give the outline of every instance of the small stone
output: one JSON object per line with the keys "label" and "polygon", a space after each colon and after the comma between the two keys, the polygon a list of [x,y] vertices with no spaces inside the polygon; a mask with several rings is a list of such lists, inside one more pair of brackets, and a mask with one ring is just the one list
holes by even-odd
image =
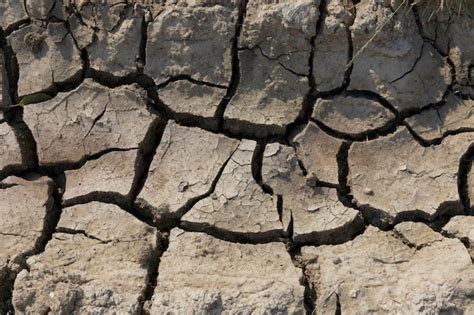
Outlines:
{"label": "small stone", "polygon": [[178,191],[181,192],[185,192],[187,189],[189,185],[189,183],[185,181],[181,181],[178,186]]}
{"label": "small stone", "polygon": [[313,188],[317,186],[318,182],[319,182],[317,176],[313,174],[311,176],[307,176],[306,183],[308,186],[313,187]]}
{"label": "small stone", "polygon": [[359,294],[359,290],[357,289],[358,290],[353,290],[349,293],[350,297],[354,299],[357,298],[358,294]]}
{"label": "small stone", "polygon": [[367,188],[364,188],[363,192],[365,193],[363,194],[369,195],[373,195],[374,193],[372,189],[366,187]]}

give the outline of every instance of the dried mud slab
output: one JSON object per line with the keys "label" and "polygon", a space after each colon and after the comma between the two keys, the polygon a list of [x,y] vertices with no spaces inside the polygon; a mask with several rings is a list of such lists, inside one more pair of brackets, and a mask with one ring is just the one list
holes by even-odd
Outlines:
{"label": "dried mud slab", "polygon": [[[15,135],[13,128],[5,122],[1,122],[0,125],[0,177],[3,177],[5,174],[14,170],[21,170],[25,169],[30,166],[31,166],[32,162],[23,161],[20,146]],[[0,113],[0,118],[4,117]]]}
{"label": "dried mud slab", "polygon": [[[305,268],[311,287],[316,293],[315,312],[319,314],[333,314],[338,310],[343,314],[389,313],[412,314],[471,314],[474,310],[472,295],[474,276],[474,268],[466,249],[459,240],[443,238],[435,241],[429,239],[420,250],[406,244],[393,232],[384,232],[370,225],[364,233],[348,243],[332,246],[302,247],[302,260],[307,263]],[[422,225],[412,225],[412,229],[426,233]]]}
{"label": "dried mud slab", "polygon": [[[416,24],[415,16],[408,5],[402,5],[402,1],[394,1],[391,7],[390,2],[376,3],[371,0],[362,0],[356,7],[357,13],[354,23],[351,28],[355,56],[349,89],[362,90],[368,90],[379,94],[387,100],[399,111],[421,108],[429,104],[441,101],[444,94],[451,81],[450,69],[440,54],[430,45],[424,42]],[[383,24],[389,20],[379,33],[366,45],[373,36],[377,28]],[[392,12],[400,7],[399,14],[392,16]]]}
{"label": "dried mud slab", "polygon": [[379,103],[369,99],[359,97],[347,96],[337,96],[330,99],[319,99],[316,103],[314,110],[312,114],[312,118],[339,133],[349,135],[363,135],[378,130],[386,126],[395,119],[395,115],[389,110]]}
{"label": "dried mud slab", "polygon": [[474,131],[474,99],[463,99],[452,94],[449,94],[444,104],[427,110],[406,119],[406,121],[415,133],[425,140],[430,141],[440,139],[444,136],[451,133],[461,131]]}
{"label": "dried mud slab", "polygon": [[111,149],[126,149],[137,148],[142,141],[154,116],[147,110],[144,91],[133,85],[110,89],[86,79],[83,84],[71,92],[58,94],[54,99],[41,103],[28,105],[24,111],[24,120],[30,128],[37,145],[40,166],[56,163],[76,163],[89,156]]}
{"label": "dried mud slab", "polygon": [[156,289],[150,305],[150,314],[173,313],[208,313],[212,314],[224,312],[250,314],[277,313],[304,314],[304,287],[299,283],[303,272],[294,266],[282,243],[273,243],[256,245],[232,243],[220,240],[201,233],[190,233],[174,228],[171,232],[169,247],[160,260],[160,266]]}
{"label": "dried mud slab", "polygon": [[3,30],[7,30],[13,28],[17,24],[28,19],[28,16],[25,9],[24,5],[24,1],[20,0],[4,0],[0,2],[0,15],[2,18],[0,21],[0,26]]}
{"label": "dried mud slab", "polygon": [[329,0],[327,3],[327,13],[321,25],[321,29],[316,38],[314,46],[313,65],[312,75],[318,92],[326,92],[334,90],[342,86],[344,82],[350,55],[351,43],[349,27],[353,22],[354,18],[352,8],[342,0]]}
{"label": "dried mud slab", "polygon": [[471,256],[474,262],[474,216],[458,215],[460,216],[455,216],[449,220],[449,221],[443,228],[443,232],[445,232],[448,236],[458,238],[467,246]]}
{"label": "dried mud slab", "polygon": [[190,224],[204,230],[208,228],[235,232],[245,234],[256,234],[253,236],[269,236],[273,234],[281,234],[282,228],[278,213],[276,197],[266,194],[254,179],[252,175],[252,158],[256,145],[256,141],[242,140],[238,148],[232,155],[217,183],[213,193],[208,197],[200,201],[182,218],[184,226]]}
{"label": "dried mud slab", "polygon": [[295,120],[302,108],[303,98],[309,90],[308,75],[308,62],[311,51],[311,39],[315,34],[316,23],[318,16],[318,7],[319,1],[308,0],[294,1],[267,1],[251,0],[248,4],[241,35],[239,41],[240,81],[234,96],[228,105],[224,115],[226,128],[239,132],[245,131],[246,125],[251,124],[267,127],[268,130],[260,129],[257,134],[276,133],[284,133],[284,126]]}
{"label": "dried mud slab", "polygon": [[136,72],[139,60],[140,48],[142,37],[142,31],[143,11],[141,7],[119,2],[115,3],[95,3],[87,1],[81,1],[83,5],[76,4],[76,11],[78,15],[71,15],[69,20],[72,33],[80,49],[85,49],[88,53],[90,67],[95,70],[111,75],[119,77],[128,75]]}
{"label": "dried mud slab", "polygon": [[319,2],[318,0],[277,1],[273,0],[268,1],[264,0],[249,0],[247,7],[246,14],[241,35],[239,39],[239,47],[252,50],[257,47],[260,49],[263,55],[295,73],[304,74],[308,74],[308,58],[311,51],[311,37],[315,35],[316,29],[316,24],[319,14],[318,10]]}
{"label": "dried mud slab", "polygon": [[[170,79],[176,78],[181,80],[166,85],[164,90],[160,88],[159,93],[166,105],[173,111],[181,114],[196,115],[207,117],[213,117],[226,92],[225,88],[230,84],[232,73],[232,42],[235,35],[238,10],[236,1],[180,1],[173,4],[168,2],[148,26],[147,37],[145,74],[149,75],[158,85],[166,83]],[[191,103],[186,102],[191,99]]]}
{"label": "dried mud slab", "polygon": [[182,127],[171,121],[166,127],[159,146],[150,167],[148,177],[138,198],[155,208],[157,217],[171,215],[171,216],[182,215],[182,207],[208,193],[219,173],[239,145],[239,141],[196,128]]}
{"label": "dried mud slab", "polygon": [[402,127],[395,133],[389,136],[368,142],[355,143],[351,146],[348,157],[349,169],[349,181],[355,201],[364,211],[375,211],[373,219],[384,225],[391,224],[396,220],[405,216],[422,218],[426,220],[431,220],[438,214],[445,212],[452,214],[462,211],[462,207],[457,186],[459,163],[462,156],[474,139],[474,133],[468,133],[447,137],[440,145],[425,147],[416,142],[406,128]]}
{"label": "dried mud slab", "polygon": [[398,224],[394,227],[394,231],[397,237],[399,237],[406,244],[417,249],[420,249],[426,246],[428,246],[435,242],[443,241],[444,237],[441,234],[434,232],[430,227],[423,223],[417,222],[403,222]]}
{"label": "dried mud slab", "polygon": [[80,169],[70,170],[65,172],[66,180],[66,185],[63,199],[66,200],[98,192],[109,192],[118,193],[122,195],[127,195],[132,187],[135,175],[135,162],[138,150],[130,150],[128,151],[114,151],[106,154],[95,160],[87,161]]}
{"label": "dried mud slab", "polygon": [[337,155],[343,141],[328,135],[324,132],[313,122],[309,122],[304,128],[304,129],[293,137],[292,142],[296,149],[297,156],[304,166],[309,176],[314,178],[317,181],[321,181],[334,184],[338,184],[338,172]]}
{"label": "dried mud slab", "polygon": [[46,177],[42,177],[32,180],[26,180],[13,176],[7,178],[0,182],[0,209],[2,218],[0,232],[1,245],[0,252],[2,265],[8,262],[14,263],[18,263],[17,259],[23,255],[33,251],[40,240],[42,236],[43,227],[49,211],[51,211],[53,206],[52,192],[53,188],[53,182]]}
{"label": "dried mud slab", "polygon": [[425,36],[433,41],[437,49],[449,57],[453,64],[456,81],[456,88],[460,88],[471,85],[471,88],[474,81],[471,73],[474,56],[474,47],[471,42],[465,39],[474,37],[474,20],[472,16],[474,8],[470,2],[462,3],[454,3],[444,10],[440,10],[436,7],[436,3],[427,2],[417,8],[419,17]]}
{"label": "dried mud slab", "polygon": [[346,207],[338,200],[337,191],[333,188],[319,187],[313,178],[304,176],[299,168],[294,149],[277,143],[268,144],[265,150],[262,165],[262,178],[264,183],[272,188],[274,193],[282,196],[283,201],[282,210],[282,221],[285,232],[292,228],[293,232],[292,238],[296,242],[316,241],[322,243],[343,241],[350,238],[355,232],[361,229],[363,223],[358,211]]}
{"label": "dried mud slab", "polygon": [[280,134],[284,133],[286,125],[294,121],[298,116],[302,108],[304,96],[310,89],[306,78],[295,74],[287,70],[276,62],[264,57],[258,49],[239,51],[239,56],[241,63],[241,81],[234,96],[228,105],[224,115],[226,128],[237,133],[243,133],[252,125],[252,134],[259,136],[264,136],[268,134]]}
{"label": "dried mud slab", "polygon": [[234,35],[237,8],[231,1],[227,1],[223,4],[214,4],[209,1],[202,1],[199,5],[192,1],[185,1],[187,6],[178,3],[166,5],[164,9],[148,26],[148,40],[146,50],[147,62],[145,68],[145,73],[152,77],[156,84],[161,84],[173,77],[186,75],[195,80],[220,85],[227,85],[231,76],[231,40]]}
{"label": "dried mud slab", "polygon": [[8,40],[17,58],[19,70],[18,95],[22,96],[55,89],[57,84],[64,84],[73,82],[79,79],[82,74],[83,68],[83,62],[80,55],[80,51],[76,47],[72,36],[68,31],[64,23],[49,23],[45,28],[36,24],[31,24],[12,33],[8,38]]}
{"label": "dried mud slab", "polygon": [[182,117],[197,117],[212,118],[214,117],[219,104],[226,94],[226,89],[213,87],[204,85],[198,85],[186,80],[180,80],[170,83],[163,88],[159,90],[159,97],[172,111],[178,115],[181,114]]}
{"label": "dried mud slab", "polygon": [[64,209],[56,231],[42,254],[28,258],[29,270],[20,272],[15,282],[13,301],[16,314],[40,314],[48,311],[58,314],[87,313],[105,313],[140,314],[140,299],[145,289],[148,280],[147,269],[157,251],[157,233],[151,228],[116,206],[96,202]]}
{"label": "dried mud slab", "polygon": [[48,226],[48,221],[53,210],[53,199],[52,197],[53,185],[52,181],[44,177],[29,181],[16,177],[9,177],[0,182],[0,215],[2,218],[0,225],[0,313],[7,314],[8,310],[6,303],[8,299],[9,285],[14,279],[14,274],[20,270],[24,263],[24,257],[33,254],[44,240],[44,228]]}

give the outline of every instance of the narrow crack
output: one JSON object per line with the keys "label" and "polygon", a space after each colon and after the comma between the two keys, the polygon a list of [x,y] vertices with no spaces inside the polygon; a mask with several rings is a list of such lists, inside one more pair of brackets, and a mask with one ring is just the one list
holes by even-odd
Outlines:
{"label": "narrow crack", "polygon": [[[423,40],[429,44],[438,52],[440,56],[444,57],[446,61],[450,68],[451,76],[451,83],[448,87],[448,90],[451,90],[455,86],[457,81],[456,78],[456,70],[454,62],[450,58],[448,53],[443,52],[443,50],[437,45],[438,29],[436,28],[436,39],[430,39],[425,32],[418,7],[417,1],[410,1],[411,11],[413,12],[414,16],[418,29],[418,31]],[[448,52],[449,50],[450,43],[448,43]],[[450,24],[451,22],[451,16],[450,18]],[[448,40],[451,41],[451,39]],[[443,98],[444,100],[444,95]]]}
{"label": "narrow crack", "polygon": [[223,164],[216,175],[212,182],[208,191],[202,195],[191,198],[180,208],[176,211],[176,217],[178,220],[178,222],[181,222],[181,218],[188,212],[190,211],[195,204],[204,199],[208,197],[214,192],[218,182],[224,171],[227,165],[232,158],[232,156],[238,148],[236,148],[229,156],[225,162]]}
{"label": "narrow crack", "polygon": [[162,255],[166,252],[169,246],[169,229],[168,231],[157,233],[157,240],[156,249],[151,255],[148,266],[147,271],[147,282],[142,294],[140,298],[140,302],[139,313],[145,315],[151,315],[150,310],[151,306],[150,304],[154,294],[157,284],[158,277],[159,273],[159,268],[161,260]]}
{"label": "narrow crack", "polygon": [[240,72],[240,68],[239,51],[238,47],[244,21],[246,15],[247,5],[249,0],[239,0],[238,5],[238,16],[235,27],[235,32],[232,40],[231,55],[231,63],[232,67],[230,83],[227,89],[226,94],[219,104],[214,115],[214,117],[217,121],[218,130],[222,130],[224,126],[224,113],[228,105],[235,94],[238,86],[240,82],[241,73]]}
{"label": "narrow crack", "polygon": [[473,169],[474,159],[474,143],[469,146],[469,147],[466,151],[462,156],[459,163],[458,175],[457,182],[458,186],[458,190],[461,202],[464,208],[465,213],[469,215],[474,215],[474,208],[471,208],[471,204],[474,204],[474,200],[470,200],[469,191],[469,175]]}
{"label": "narrow crack", "polygon": [[227,165],[231,159],[233,154],[237,148],[229,155],[229,156],[218,171],[207,192],[198,196],[192,197],[188,200],[178,209],[172,213],[160,213],[159,209],[156,208],[143,199],[139,198],[134,202],[134,210],[138,212],[140,216],[145,217],[153,222],[152,226],[155,226],[159,229],[171,229],[181,225],[181,218],[194,207],[195,204],[208,197],[214,192],[218,182]]}
{"label": "narrow crack", "polygon": [[143,74],[144,68],[146,64],[146,50],[148,39],[148,28],[149,22],[146,21],[146,14],[143,14],[142,18],[141,29],[141,36],[139,46],[139,54],[136,62],[137,68],[137,73]]}
{"label": "narrow crack", "polygon": [[255,181],[262,189],[266,194],[273,195],[274,193],[272,188],[268,185],[263,182],[262,173],[262,167],[264,155],[264,152],[266,147],[266,143],[262,142],[257,142],[257,144],[253,153],[251,164],[252,175]]}
{"label": "narrow crack", "polygon": [[309,272],[307,268],[307,263],[302,259],[301,250],[301,246],[295,247],[291,244],[287,245],[287,250],[295,267],[301,269],[303,276],[301,280],[301,285],[304,286],[304,305],[307,315],[312,315],[316,314],[316,305],[317,293],[312,283],[311,282]]}
{"label": "narrow crack", "polygon": [[141,191],[148,176],[149,170],[157,149],[162,139],[167,123],[168,122],[164,119],[160,117],[153,121],[148,130],[143,141],[139,146],[137,157],[135,164],[135,173],[132,186],[128,195],[132,203],[133,203]]}
{"label": "narrow crack", "polygon": [[420,49],[419,53],[414,62],[412,66],[404,73],[398,77],[388,82],[390,84],[396,83],[398,81],[404,78],[408,75],[413,72],[416,67],[418,63],[421,59],[422,58],[425,46],[425,44],[423,43]]}
{"label": "narrow crack", "polygon": [[68,234],[73,235],[81,235],[92,240],[97,241],[103,244],[106,244],[112,242],[112,240],[103,240],[95,236],[88,233],[84,230],[80,230],[62,227],[58,227],[56,230],[56,233]]}
{"label": "narrow crack", "polygon": [[[431,110],[435,110],[439,121],[443,121],[439,111],[442,107],[448,105],[444,96],[443,100],[437,103],[430,104],[418,110],[407,113],[403,117],[403,121],[402,125],[406,126],[410,130],[412,134],[421,145],[425,146],[440,145],[446,137],[463,133],[474,132],[474,127],[460,127],[456,129],[444,131],[441,136],[433,139],[426,139],[421,136],[413,130],[410,125],[406,122],[406,118],[412,117],[416,115],[420,115]],[[457,92],[451,92],[456,97],[462,100],[470,100],[474,99],[469,95],[467,95]]]}
{"label": "narrow crack", "polygon": [[69,162],[44,163],[36,167],[36,170],[41,173],[46,173],[57,174],[69,170],[75,170],[80,168],[88,162],[99,159],[105,155],[112,152],[122,152],[131,151],[139,149],[139,147],[130,147],[120,148],[110,147],[97,152],[92,154],[85,154],[79,161]]}
{"label": "narrow crack", "polygon": [[5,69],[9,86],[8,96],[9,94],[10,100],[14,103],[18,103],[18,99],[17,90],[19,77],[18,64],[15,53],[12,48],[9,44],[7,40],[7,35],[0,27],[0,47],[3,52],[4,57]]}
{"label": "narrow crack", "polygon": [[22,19],[11,24],[5,29],[4,30],[5,37],[10,35],[14,32],[23,28],[31,24],[31,20],[29,17],[25,19]]}
{"label": "narrow crack", "polygon": [[169,79],[162,83],[157,85],[157,89],[159,90],[166,87],[170,84],[177,81],[183,80],[187,81],[196,85],[211,87],[221,89],[226,89],[229,87],[228,86],[217,84],[210,82],[197,80],[193,78],[189,75],[184,74],[171,77]]}
{"label": "narrow crack", "polygon": [[279,61],[280,56],[273,58],[264,53],[263,49],[258,45],[257,45],[253,48],[246,48],[248,47],[243,48],[239,48],[239,51],[247,50],[248,51],[253,51],[256,49],[258,50],[261,56],[270,61],[272,61],[276,62],[285,70],[295,75],[296,76],[308,78],[308,74],[297,73],[297,72],[289,68]]}
{"label": "narrow crack", "polygon": [[70,207],[81,204],[87,204],[93,202],[98,202],[116,205],[128,212],[132,211],[132,203],[130,199],[126,196],[116,192],[104,191],[94,191],[78,196],[67,199],[62,202],[62,207]]}
{"label": "narrow crack", "polygon": [[374,129],[370,129],[357,134],[345,133],[338,130],[335,130],[329,127],[322,122],[316,119],[311,118],[310,121],[314,122],[317,126],[327,134],[335,138],[336,138],[348,141],[360,142],[364,142],[374,140],[383,137],[387,136],[396,132],[400,124],[399,120],[395,118],[390,120],[382,126],[378,128]]}
{"label": "narrow crack", "polygon": [[110,102],[110,93],[108,93],[108,100],[105,104],[103,109],[94,119],[89,129],[83,138],[83,140],[88,137],[94,128],[95,126],[105,114],[107,110],[108,106]]}
{"label": "narrow crack", "polygon": [[230,242],[236,243],[247,244],[262,244],[278,242],[282,242],[282,240],[286,239],[285,233],[281,229],[273,230],[262,232],[237,232],[219,228],[211,224],[207,223],[198,223],[185,221],[181,221],[181,222],[178,226],[179,228],[188,232],[201,232],[214,237],[215,238]]}
{"label": "narrow crack", "polygon": [[339,295],[337,292],[334,292],[334,293],[336,296],[336,306],[335,315],[342,315],[342,308]]}
{"label": "narrow crack", "polygon": [[[456,239],[460,241],[469,252],[471,248],[474,244],[471,244],[468,237],[462,237],[456,236],[443,230],[440,230],[439,232],[442,236],[447,238]],[[474,258],[474,257],[472,258],[473,260]],[[473,262],[474,264],[474,261]]]}

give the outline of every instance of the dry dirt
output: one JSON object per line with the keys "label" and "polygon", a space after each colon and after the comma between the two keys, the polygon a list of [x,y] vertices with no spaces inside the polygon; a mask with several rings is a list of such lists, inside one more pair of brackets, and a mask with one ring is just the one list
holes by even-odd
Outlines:
{"label": "dry dirt", "polygon": [[0,0],[0,314],[474,314],[474,18],[465,12],[437,11],[431,4],[397,0],[106,0]]}

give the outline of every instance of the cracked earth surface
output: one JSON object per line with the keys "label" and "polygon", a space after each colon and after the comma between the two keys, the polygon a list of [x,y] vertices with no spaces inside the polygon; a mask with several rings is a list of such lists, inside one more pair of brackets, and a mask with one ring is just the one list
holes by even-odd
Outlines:
{"label": "cracked earth surface", "polygon": [[[474,314],[474,50],[474,18],[466,12],[436,11],[434,4],[409,1],[280,0],[110,0],[0,0],[0,314],[468,314]],[[28,99],[27,106],[15,105]]]}

